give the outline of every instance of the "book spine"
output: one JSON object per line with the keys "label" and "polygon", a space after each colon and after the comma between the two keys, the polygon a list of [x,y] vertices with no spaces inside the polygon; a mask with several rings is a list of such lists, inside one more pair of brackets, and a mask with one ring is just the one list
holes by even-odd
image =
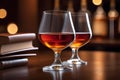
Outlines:
{"label": "book spine", "polygon": [[33,47],[32,42],[33,41],[25,41],[27,42],[22,42],[16,43],[6,44],[1,46],[1,53],[5,53],[18,50],[29,48],[32,48]]}
{"label": "book spine", "polygon": [[22,66],[27,64],[28,62],[28,58],[22,58],[20,59],[14,59],[8,60],[0,61],[0,69],[3,69],[13,67]]}
{"label": "book spine", "polygon": [[9,51],[4,53],[0,53],[0,55],[6,55],[13,54],[18,52],[21,53],[19,52],[24,52],[29,51],[27,52],[32,51],[33,51],[33,52],[38,50],[38,47],[30,47],[32,48],[27,48],[16,50]]}
{"label": "book spine", "polygon": [[26,41],[34,40],[36,37],[36,35],[34,34],[20,34],[22,35],[10,36],[9,39],[9,43],[19,42]]}
{"label": "book spine", "polygon": [[31,41],[36,39],[36,34],[34,33],[26,33],[24,34],[17,34],[13,35],[5,34],[0,34],[0,45],[5,44],[14,43],[26,41],[30,41],[31,39]]}
{"label": "book spine", "polygon": [[10,55],[12,54],[8,55],[0,55],[0,61],[4,60],[17,59],[21,58],[32,57],[38,55],[35,53],[16,53],[14,54]]}

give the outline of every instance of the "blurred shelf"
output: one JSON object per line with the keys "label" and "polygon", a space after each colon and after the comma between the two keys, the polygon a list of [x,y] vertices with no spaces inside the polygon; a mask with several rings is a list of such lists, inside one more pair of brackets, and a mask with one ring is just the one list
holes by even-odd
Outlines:
{"label": "blurred shelf", "polygon": [[113,51],[120,52],[120,40],[108,40],[96,39],[92,39],[89,43],[82,47],[81,49],[94,50],[100,50],[109,51]]}

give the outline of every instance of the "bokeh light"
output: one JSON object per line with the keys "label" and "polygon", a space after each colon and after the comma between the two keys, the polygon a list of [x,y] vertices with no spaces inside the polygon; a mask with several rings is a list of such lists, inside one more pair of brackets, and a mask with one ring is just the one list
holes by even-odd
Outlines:
{"label": "bokeh light", "polygon": [[102,0],[92,0],[92,3],[95,5],[101,5],[102,4]]}
{"label": "bokeh light", "polygon": [[9,25],[8,23],[7,30],[9,34],[16,34],[18,31],[18,26],[14,23],[10,23]]}
{"label": "bokeh light", "polygon": [[3,19],[7,16],[7,12],[6,9],[0,9],[0,18]]}

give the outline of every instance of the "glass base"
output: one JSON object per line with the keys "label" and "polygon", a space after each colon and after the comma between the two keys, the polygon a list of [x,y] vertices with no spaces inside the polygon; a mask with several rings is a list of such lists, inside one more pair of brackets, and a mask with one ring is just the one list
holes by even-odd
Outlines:
{"label": "glass base", "polygon": [[47,66],[43,67],[43,71],[49,71],[54,70],[58,71],[63,70],[71,70],[72,68],[68,66],[58,65],[49,65],[51,66]]}
{"label": "glass base", "polygon": [[82,64],[87,65],[87,62],[79,59],[70,59],[66,61],[69,65],[74,65],[72,64],[77,65],[81,65]]}

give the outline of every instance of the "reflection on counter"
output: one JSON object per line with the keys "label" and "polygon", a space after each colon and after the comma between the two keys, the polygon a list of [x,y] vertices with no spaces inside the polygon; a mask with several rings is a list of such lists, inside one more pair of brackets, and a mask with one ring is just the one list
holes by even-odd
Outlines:
{"label": "reflection on counter", "polygon": [[[11,80],[15,80],[13,79],[17,80],[16,79],[20,80],[20,79],[24,80],[28,80],[28,67],[26,66],[22,66],[24,67],[20,67],[9,69],[7,69],[3,71],[3,70],[0,71],[1,75],[0,73],[0,80],[1,80],[2,77],[2,80],[8,80],[6,79]],[[10,77],[13,76],[15,77]]]}
{"label": "reflection on counter", "polygon": [[[108,80],[112,79],[110,80],[118,79],[119,74],[120,70],[119,72],[119,67],[120,61],[119,63],[120,57],[119,59],[120,55],[120,52],[113,52],[97,51],[79,51],[79,56],[80,54],[81,58],[89,62],[88,63],[87,65],[73,65],[73,69],[70,71],[51,71],[45,72],[43,73],[47,73],[49,74],[45,76],[48,78],[48,76],[50,80],[67,80],[65,79],[70,80]],[[63,57],[65,58],[68,54],[70,57],[71,51],[68,51],[66,49],[63,53],[62,59]],[[109,78],[108,76],[109,74]]]}
{"label": "reflection on counter", "polygon": [[65,71],[43,71],[47,73],[48,73],[52,76],[52,80],[62,80],[62,76],[64,72]]}

